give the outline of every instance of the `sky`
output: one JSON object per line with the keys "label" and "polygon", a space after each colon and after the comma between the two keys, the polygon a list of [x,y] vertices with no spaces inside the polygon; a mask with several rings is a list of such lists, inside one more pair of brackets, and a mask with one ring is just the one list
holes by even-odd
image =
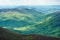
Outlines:
{"label": "sky", "polygon": [[0,0],[0,6],[14,6],[27,5],[31,5],[29,6],[38,5],[60,5],[60,0]]}

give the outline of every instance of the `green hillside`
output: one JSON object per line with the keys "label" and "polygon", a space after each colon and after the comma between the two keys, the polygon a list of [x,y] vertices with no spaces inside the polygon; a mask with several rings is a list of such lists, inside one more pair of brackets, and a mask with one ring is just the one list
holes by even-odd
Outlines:
{"label": "green hillside", "polygon": [[0,26],[4,28],[6,28],[12,31],[17,32],[23,34],[34,34],[45,35],[49,36],[60,37],[60,29],[59,31],[60,27],[60,20],[59,22],[60,18],[59,20],[60,14],[60,12],[56,12],[48,14],[46,14],[41,12],[35,11],[37,10],[29,9],[20,8],[15,10],[13,9],[9,10],[5,10],[4,12],[4,9],[1,13],[0,11]]}

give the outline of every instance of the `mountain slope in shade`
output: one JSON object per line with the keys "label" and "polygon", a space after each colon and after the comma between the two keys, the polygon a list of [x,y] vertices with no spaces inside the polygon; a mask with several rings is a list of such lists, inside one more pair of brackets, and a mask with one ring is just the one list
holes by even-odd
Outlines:
{"label": "mountain slope in shade", "polygon": [[[60,27],[60,20],[59,22],[60,18],[59,19],[60,15],[60,12],[57,11],[57,12],[52,13],[45,16],[47,17],[44,23],[42,24],[39,25],[41,26],[37,25],[36,26],[40,27],[41,31],[39,32],[42,34],[53,36],[60,37],[60,29],[59,31]],[[43,32],[42,33],[42,31],[43,31]],[[46,32],[45,33],[45,31],[46,31]]]}
{"label": "mountain slope in shade", "polygon": [[44,13],[48,13],[46,14],[51,13],[58,11],[60,11],[60,5],[49,5],[47,6],[37,6],[33,7],[35,6],[32,7],[35,8],[35,9]]}
{"label": "mountain slope in shade", "polygon": [[60,40],[60,38],[52,37],[45,36],[41,35],[23,35],[13,32],[12,32],[7,29],[1,28],[0,26],[0,40]]}

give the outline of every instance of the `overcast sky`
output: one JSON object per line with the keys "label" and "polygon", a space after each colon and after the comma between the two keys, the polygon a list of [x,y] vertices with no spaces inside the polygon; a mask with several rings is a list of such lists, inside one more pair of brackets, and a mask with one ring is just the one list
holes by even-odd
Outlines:
{"label": "overcast sky", "polygon": [[0,6],[14,6],[27,5],[60,5],[60,0],[0,0]]}

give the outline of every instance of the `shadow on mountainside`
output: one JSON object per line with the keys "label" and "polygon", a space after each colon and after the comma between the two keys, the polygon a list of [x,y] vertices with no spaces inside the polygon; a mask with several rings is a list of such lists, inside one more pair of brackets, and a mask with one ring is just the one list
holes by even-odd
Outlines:
{"label": "shadow on mountainside", "polygon": [[0,27],[0,40],[60,40],[60,38],[52,37],[45,36],[41,35],[36,35],[32,34],[28,35],[23,35],[13,32],[10,31],[10,30],[3,28]]}

